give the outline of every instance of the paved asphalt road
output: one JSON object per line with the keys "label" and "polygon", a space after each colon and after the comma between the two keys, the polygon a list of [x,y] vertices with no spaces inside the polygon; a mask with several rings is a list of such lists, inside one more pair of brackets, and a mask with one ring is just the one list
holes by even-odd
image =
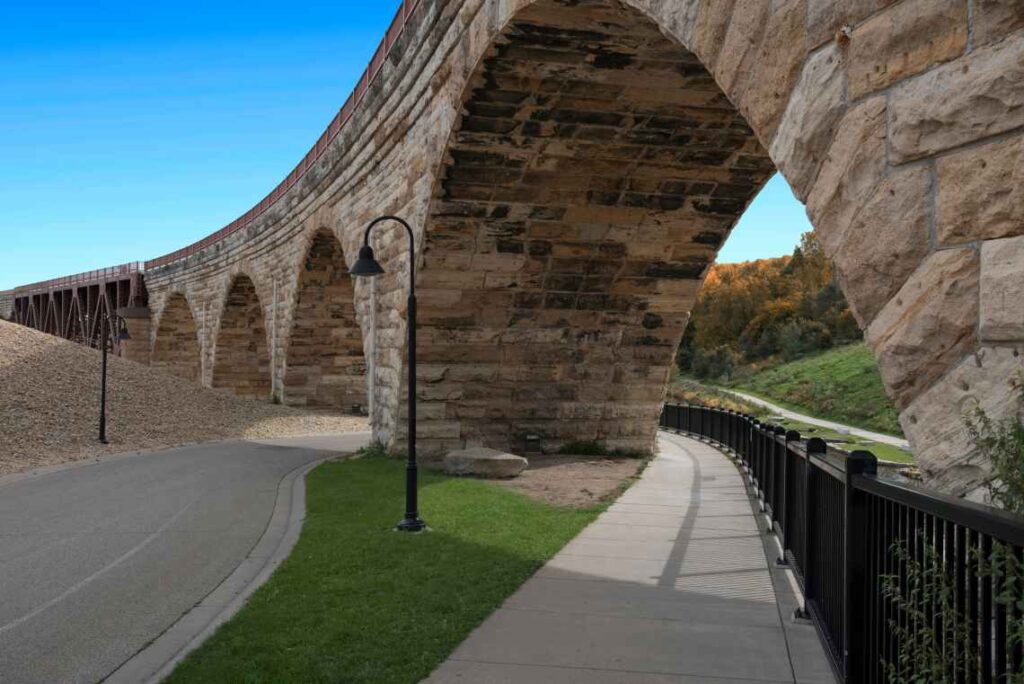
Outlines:
{"label": "paved asphalt road", "polygon": [[752,403],[766,408],[786,418],[842,432],[844,431],[861,438],[909,450],[909,442],[905,439],[854,427],[831,421],[801,414],[784,408],[760,398],[741,392],[732,389],[718,388],[722,391],[739,397]]}
{"label": "paved asphalt road", "polygon": [[334,439],[279,440],[275,443],[227,442],[117,459],[18,480],[0,480],[0,683],[98,682],[171,625],[230,574],[262,536],[274,507],[279,483],[291,471],[328,454],[324,450],[351,450],[367,437],[353,434]]}

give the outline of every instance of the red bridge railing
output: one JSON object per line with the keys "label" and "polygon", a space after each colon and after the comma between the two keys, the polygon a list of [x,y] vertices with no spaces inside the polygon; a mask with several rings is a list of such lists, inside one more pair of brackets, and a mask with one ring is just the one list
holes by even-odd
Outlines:
{"label": "red bridge railing", "polygon": [[118,279],[130,276],[142,270],[142,262],[131,262],[123,265],[104,268],[16,287],[11,291],[14,295],[18,296],[81,285]]}
{"label": "red bridge railing", "polygon": [[243,228],[265,212],[302,178],[326,150],[352,116],[380,71],[395,44],[404,31],[410,17],[421,0],[403,0],[390,26],[365,71],[347,100],[306,155],[284,180],[259,202],[242,215],[223,228],[192,244],[170,253],[145,262],[146,269],[162,266],[193,254],[219,241]]}

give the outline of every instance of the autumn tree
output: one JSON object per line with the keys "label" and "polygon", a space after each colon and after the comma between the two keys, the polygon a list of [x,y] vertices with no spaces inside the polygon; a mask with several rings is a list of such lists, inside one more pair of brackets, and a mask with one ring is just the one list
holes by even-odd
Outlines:
{"label": "autumn tree", "polygon": [[679,364],[682,369],[701,377],[718,377],[731,374],[735,367],[778,356],[788,359],[860,339],[861,334],[837,283],[833,267],[813,233],[804,234],[791,256],[731,264],[717,264],[710,270],[695,306],[680,351]]}

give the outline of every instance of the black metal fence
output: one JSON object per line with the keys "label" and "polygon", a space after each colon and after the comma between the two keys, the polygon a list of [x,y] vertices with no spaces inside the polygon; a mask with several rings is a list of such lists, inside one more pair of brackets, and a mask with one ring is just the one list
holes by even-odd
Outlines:
{"label": "black metal fence", "polygon": [[761,502],[805,596],[804,610],[817,626],[837,674],[845,682],[934,681],[981,683],[1024,682],[1024,579],[1021,575],[1024,521],[1003,511],[938,494],[902,482],[877,477],[876,457],[865,451],[846,452],[830,449],[822,439],[801,440],[800,435],[736,412],[698,406],[666,404],[661,417],[662,428],[714,441],[734,454]]}

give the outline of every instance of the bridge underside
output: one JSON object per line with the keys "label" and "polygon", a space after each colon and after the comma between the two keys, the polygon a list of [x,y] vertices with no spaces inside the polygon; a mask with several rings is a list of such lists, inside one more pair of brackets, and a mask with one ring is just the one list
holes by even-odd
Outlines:
{"label": "bridge underside", "polygon": [[259,399],[269,399],[271,390],[270,356],[267,341],[264,310],[252,281],[248,276],[241,275],[235,278],[227,294],[216,340],[212,386],[238,396]]}
{"label": "bridge underside", "polygon": [[170,297],[164,305],[153,347],[151,365],[188,380],[199,381],[201,376],[201,352],[197,327],[187,300],[182,294],[176,293]]}
{"label": "bridge underside", "polygon": [[340,243],[329,231],[318,231],[298,275],[298,292],[291,333],[288,337],[287,359],[284,380],[284,401],[291,405],[333,408],[359,413],[365,411],[367,400],[366,371],[361,330],[356,319],[353,282],[349,274]]}
{"label": "bridge underside", "polygon": [[527,435],[538,435],[547,450],[575,440],[599,440],[614,448],[649,452],[674,355],[702,280],[730,229],[775,168],[754,134],[695,56],[664,36],[645,17],[614,2],[565,3],[545,0],[521,12],[505,30],[472,79],[460,124],[450,141],[441,181],[430,211],[418,294],[420,299],[419,394],[421,409],[420,443],[427,454],[470,443],[520,449]]}

